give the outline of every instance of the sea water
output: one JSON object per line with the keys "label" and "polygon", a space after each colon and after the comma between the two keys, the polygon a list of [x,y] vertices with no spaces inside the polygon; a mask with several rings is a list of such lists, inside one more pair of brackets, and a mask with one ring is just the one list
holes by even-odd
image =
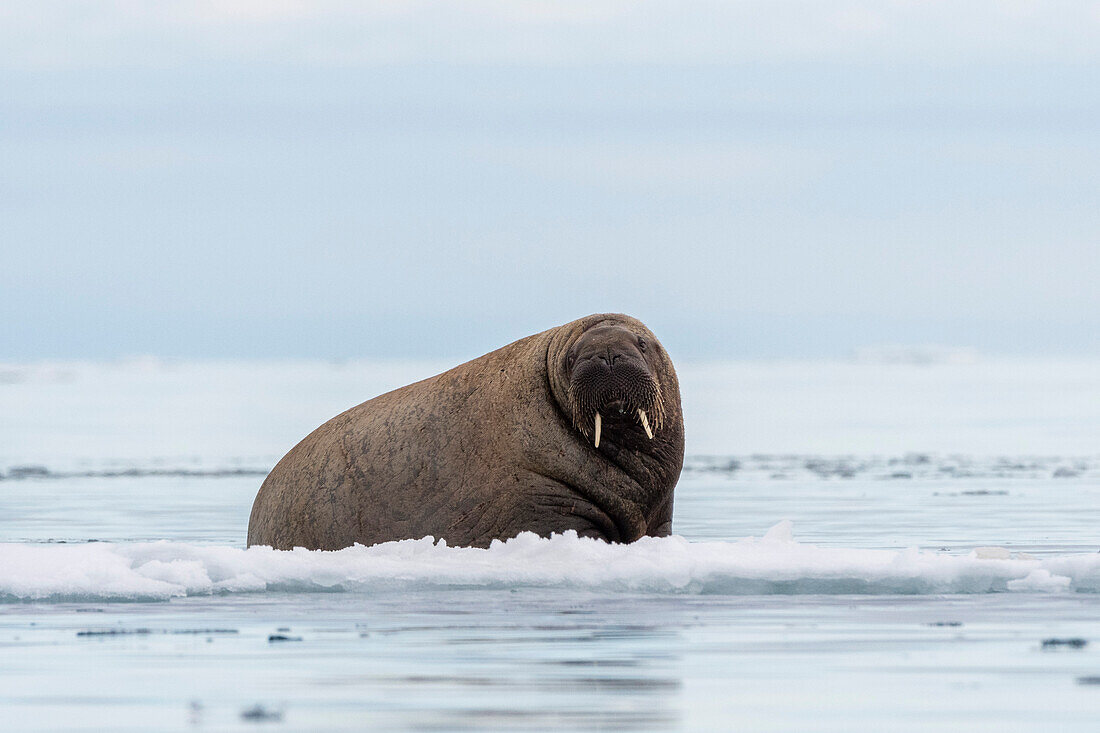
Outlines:
{"label": "sea water", "polygon": [[1096,730],[1100,705],[1100,362],[995,360],[937,354],[934,359],[681,365],[689,457],[676,494],[675,536],[620,547],[564,535],[544,540],[528,534],[484,550],[452,547],[424,539],[326,553],[243,548],[250,505],[264,474],[285,450],[323,420],[362,399],[444,368],[440,363],[235,363],[189,362],[43,363],[0,366],[0,718],[3,730],[776,730]]}

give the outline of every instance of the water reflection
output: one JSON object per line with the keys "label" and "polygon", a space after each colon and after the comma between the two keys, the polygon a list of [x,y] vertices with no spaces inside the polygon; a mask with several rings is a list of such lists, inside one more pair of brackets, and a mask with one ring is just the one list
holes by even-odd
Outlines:
{"label": "water reflection", "polygon": [[[105,604],[90,616],[88,606],[60,604],[0,606],[0,705],[10,730],[257,730],[252,710],[275,711],[282,719],[264,719],[265,729],[304,731],[381,730],[692,730],[708,729],[843,730],[858,714],[872,730],[927,730],[948,717],[966,726],[1014,730],[1021,689],[1051,702],[1043,714],[1056,716],[1062,730],[1092,730],[1100,707],[1095,685],[1082,681],[1098,673],[1090,644],[1066,644],[1070,651],[1044,652],[1043,640],[1097,638],[1100,599],[1090,594],[891,597],[682,597],[580,593],[549,589],[434,591],[323,595],[266,594],[181,599],[160,604]],[[290,644],[268,644],[268,635],[280,629],[303,640]],[[87,630],[119,630],[89,636]]]}
{"label": "water reflection", "polygon": [[[576,598],[558,602],[550,592],[533,591],[519,594],[503,592],[482,616],[463,615],[461,623],[439,624],[426,616],[438,617],[438,605],[419,622],[371,627],[378,669],[367,674],[330,676],[320,683],[351,687],[404,704],[391,704],[390,713],[415,730],[558,729],[646,730],[677,728],[683,683],[677,654],[679,628],[675,619],[659,624],[623,620],[637,617],[629,598],[619,600],[618,609],[604,607],[576,608]],[[483,592],[471,592],[467,600],[487,609]],[[402,653],[387,653],[396,645]]]}

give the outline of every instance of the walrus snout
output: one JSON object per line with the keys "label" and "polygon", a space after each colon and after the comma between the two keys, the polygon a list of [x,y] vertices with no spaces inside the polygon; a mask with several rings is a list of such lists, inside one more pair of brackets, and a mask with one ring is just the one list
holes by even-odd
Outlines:
{"label": "walrus snout", "polygon": [[644,340],[621,326],[606,326],[590,329],[581,336],[567,354],[567,364],[570,369],[569,393],[575,426],[584,434],[593,437],[594,444],[598,449],[606,421],[610,420],[615,429],[641,428],[649,439],[653,439],[655,429],[659,428],[663,412],[660,387],[647,360]]}

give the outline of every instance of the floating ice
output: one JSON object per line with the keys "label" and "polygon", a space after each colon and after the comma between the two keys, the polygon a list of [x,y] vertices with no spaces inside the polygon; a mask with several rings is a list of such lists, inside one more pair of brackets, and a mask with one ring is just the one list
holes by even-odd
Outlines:
{"label": "floating ice", "polygon": [[336,552],[207,546],[169,542],[121,544],[97,543],[76,545],[0,544],[0,599],[9,601],[160,600],[178,596],[272,591],[293,592],[367,592],[395,588],[456,587],[506,588],[530,586],[682,594],[930,594],[1012,592],[1100,592],[1100,554],[1068,555],[1040,558],[987,548],[964,555],[929,552],[833,548],[803,544],[793,540],[791,523],[782,521],[761,539],[749,538],[734,542],[690,542],[682,537],[647,538],[629,545],[609,544],[568,533],[547,539],[528,533],[486,549],[450,547],[429,538],[347,548]]}

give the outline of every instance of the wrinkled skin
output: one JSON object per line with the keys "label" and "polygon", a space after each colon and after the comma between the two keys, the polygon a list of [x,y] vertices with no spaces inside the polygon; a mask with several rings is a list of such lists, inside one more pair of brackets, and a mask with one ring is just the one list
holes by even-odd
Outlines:
{"label": "wrinkled skin", "polygon": [[[662,346],[641,322],[620,314],[597,314],[530,336],[438,375],[371,399],[329,420],[294,447],[267,476],[254,502],[248,530],[248,544],[288,548],[334,549],[430,535],[454,545],[483,546],[528,530],[543,536],[575,529],[582,536],[622,542],[670,534],[674,491],[683,463],[684,439],[679,389],[674,369]],[[595,411],[601,413],[600,447],[594,446]],[[636,410],[644,410],[654,435],[649,439]]]}

